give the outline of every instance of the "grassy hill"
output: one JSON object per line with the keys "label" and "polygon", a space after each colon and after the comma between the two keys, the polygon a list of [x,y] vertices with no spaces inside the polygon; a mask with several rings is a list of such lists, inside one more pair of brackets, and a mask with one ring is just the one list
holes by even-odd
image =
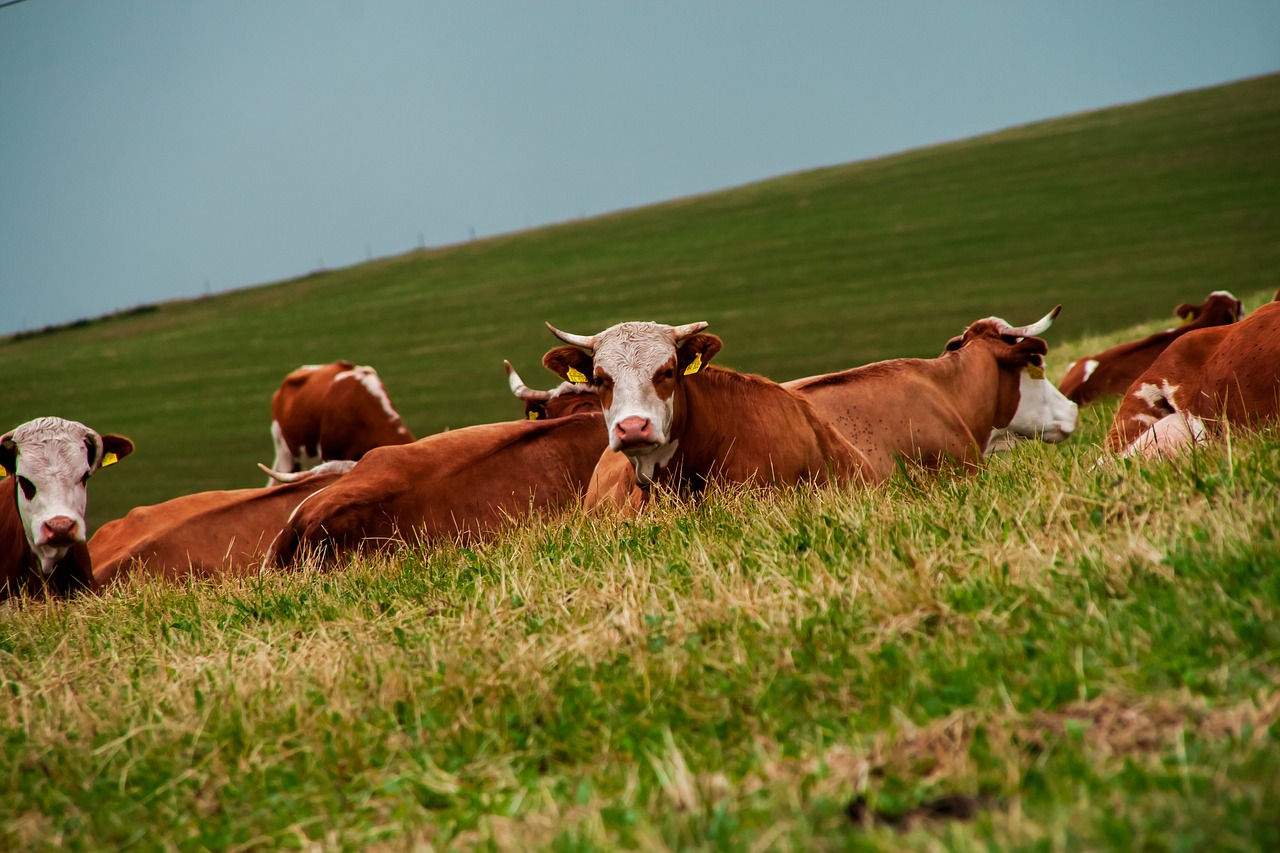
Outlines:
{"label": "grassy hill", "polygon": [[[0,849],[305,849],[1086,850],[1280,849],[1280,430],[1273,428],[1167,462],[1097,462],[1114,403],[1085,409],[1081,430],[1065,445],[1025,444],[973,476],[906,472],[881,489],[714,490],[695,505],[663,494],[636,523],[584,518],[576,509],[529,522],[482,546],[411,549],[323,574],[302,572],[185,586],[135,580],[99,598],[28,604],[0,619]],[[782,378],[899,354],[934,354],[963,323],[994,311],[1020,323],[1063,301],[1053,355],[1057,364],[1167,324],[1173,304],[1228,286],[1252,308],[1275,292],[1280,77],[1269,77],[551,229],[388,260],[0,345],[10,382],[5,419],[57,412],[136,437],[140,452],[93,483],[92,501],[102,515],[182,491],[258,480],[248,464],[267,455],[267,397],[294,364],[342,355],[376,364],[417,431],[515,415],[499,366],[509,356],[531,377],[549,341],[540,320],[587,332],[628,316],[710,320],[726,340],[725,362]]]}
{"label": "grassy hill", "polygon": [[993,313],[1027,323],[1060,302],[1066,307],[1051,340],[1116,329],[1218,288],[1249,291],[1280,285],[1280,75],[1027,126],[877,160],[795,174],[723,192],[553,227],[402,256],[200,300],[161,304],[159,309],[16,342],[0,342],[0,369],[8,381],[0,418],[9,427],[39,415],[57,414],[135,438],[138,453],[94,482],[90,522],[95,526],[131,507],[202,489],[258,485],[257,461],[270,461],[269,396],[284,375],[299,364],[346,358],[376,366],[414,433],[514,417],[519,410],[506,390],[500,362],[509,357],[531,382],[552,381],[538,360],[552,342],[542,322],[589,334],[622,319],[707,320],[726,343],[721,363],[783,379],[904,355],[933,355],[964,323]]}

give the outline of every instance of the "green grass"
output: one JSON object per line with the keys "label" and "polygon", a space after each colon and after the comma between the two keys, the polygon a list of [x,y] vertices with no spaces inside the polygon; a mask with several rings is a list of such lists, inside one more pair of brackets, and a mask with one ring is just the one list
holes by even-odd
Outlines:
{"label": "green grass", "polygon": [[[907,471],[879,490],[714,491],[697,504],[662,496],[638,522],[587,521],[576,510],[525,523],[484,545],[410,550],[336,570],[175,587],[135,580],[99,598],[27,605],[0,615],[0,849],[797,849],[1256,850],[1280,847],[1280,430],[1274,428],[1171,461],[1095,463],[1115,405],[1111,402],[1085,410],[1081,431],[1063,446],[1023,445],[974,476]],[[898,354],[934,354],[964,322],[995,312],[1024,323],[1063,301],[1051,366],[1169,323],[1173,304],[1227,286],[1254,308],[1275,290],[1280,78],[1266,78],[572,225],[375,263],[0,346],[16,422],[55,411],[138,439],[138,455],[94,479],[90,501],[105,515],[180,492],[259,480],[239,467],[266,455],[266,398],[295,364],[343,355],[377,364],[416,431],[516,415],[498,366],[510,356],[530,380],[547,339],[541,319],[583,332],[627,316],[711,320],[726,340],[725,362],[784,378]],[[890,821],[955,795],[978,805],[972,820]],[[855,798],[881,818],[854,823],[845,812]]]}
{"label": "green grass", "polygon": [[1031,322],[1060,301],[1065,307],[1050,343],[1117,330],[1141,319],[1170,316],[1174,306],[1222,287],[1238,293],[1275,289],[1280,261],[1280,81],[1277,75],[1033,125],[883,159],[800,173],[724,192],[444,249],[415,253],[261,288],[161,306],[158,310],[0,346],[0,369],[7,378],[3,428],[52,413],[131,436],[138,444],[136,456],[94,481],[90,511],[93,527],[136,506],[203,489],[245,487],[263,482],[254,462],[271,460],[269,398],[285,374],[299,365],[343,357],[376,366],[415,434],[518,416],[500,365],[508,357],[532,384],[552,384],[539,359],[554,342],[542,322],[587,334],[624,319],[707,320],[726,343],[721,363],[783,380],[903,355],[933,356],[965,323],[995,313],[1017,323]]}

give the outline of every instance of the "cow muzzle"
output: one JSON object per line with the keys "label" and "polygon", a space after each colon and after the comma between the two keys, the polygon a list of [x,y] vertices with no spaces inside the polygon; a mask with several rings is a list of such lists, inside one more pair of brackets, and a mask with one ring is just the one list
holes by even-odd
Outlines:
{"label": "cow muzzle", "polygon": [[629,416],[619,420],[613,427],[613,442],[615,449],[625,453],[635,453],[650,450],[656,447],[661,443],[656,433],[651,419],[638,416]]}
{"label": "cow muzzle", "polygon": [[80,533],[80,526],[77,520],[67,516],[55,516],[44,521],[41,525],[41,544],[53,546],[68,546],[84,540]]}

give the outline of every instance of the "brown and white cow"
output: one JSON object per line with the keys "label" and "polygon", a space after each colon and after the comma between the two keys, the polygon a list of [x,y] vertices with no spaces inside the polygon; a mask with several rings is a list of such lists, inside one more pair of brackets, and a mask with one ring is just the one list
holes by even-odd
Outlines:
{"label": "brown and white cow", "polygon": [[1100,397],[1121,394],[1143,373],[1172,342],[1193,331],[1237,322],[1244,314],[1243,304],[1228,291],[1214,291],[1200,305],[1180,304],[1174,312],[1183,319],[1183,325],[1154,334],[1142,339],[1117,345],[1102,352],[1071,363],[1059,386],[1063,394],[1080,405],[1085,405]]}
{"label": "brown and white cow", "polygon": [[433,435],[407,445],[372,449],[343,479],[303,501],[281,531],[264,562],[264,567],[293,565],[301,553],[318,553],[326,563],[341,555],[363,550],[384,551],[403,543],[428,543],[445,539],[468,541],[490,535],[511,520],[580,503],[585,486],[606,444],[600,413],[583,413],[545,420],[525,420],[467,427]]}
{"label": "brown and white cow", "polygon": [[623,454],[632,466],[630,480],[618,479],[620,460],[607,454],[601,461],[607,482],[596,479],[585,505],[634,506],[636,488],[646,490],[656,481],[698,491],[708,480],[763,485],[868,479],[867,459],[815,411],[808,401],[765,378],[707,366],[723,344],[717,336],[703,333],[704,322],[675,327],[649,322],[623,322],[592,336],[571,335],[548,324],[549,330],[568,345],[546,352],[543,364],[569,382],[589,382],[596,388],[602,407],[610,450]]}
{"label": "brown and white cow", "polygon": [[96,471],[129,455],[135,447],[130,439],[112,434],[102,435],[78,422],[44,416],[28,422],[0,437],[0,468],[9,475],[0,482],[0,601],[20,593],[65,595],[79,588],[93,588],[92,567],[86,541],[87,481]]}
{"label": "brown and white cow", "polygon": [[602,407],[593,386],[565,381],[554,389],[544,390],[529,389],[508,361],[504,361],[510,389],[515,396],[525,403],[525,419],[534,420],[562,417],[583,412],[600,412]]}
{"label": "brown and white cow", "polygon": [[300,502],[305,498],[335,482],[356,463],[345,460],[325,463],[305,472],[282,475],[289,482],[286,486],[203,492],[182,496],[156,505],[135,507],[125,517],[105,523],[87,543],[93,562],[95,586],[100,588],[128,577],[141,576],[174,579],[240,576],[258,570],[268,546]]}
{"label": "brown and white cow", "polygon": [[1149,457],[1172,453],[1207,440],[1229,424],[1245,428],[1280,418],[1280,302],[1270,302],[1235,324],[1201,329],[1180,337],[1132,384],[1123,397],[1106,442],[1107,449],[1123,456]]}
{"label": "brown and white cow", "polygon": [[899,358],[832,374],[791,381],[783,385],[802,396],[871,460],[876,482],[890,477],[899,457],[917,460],[931,468],[953,461],[970,468],[981,464],[988,446],[1014,433],[1050,441],[1064,441],[1076,427],[1077,406],[1061,396],[1044,377],[1043,358],[1048,346],[1038,335],[1047,330],[1060,310],[1060,305],[1035,324],[1015,328],[997,316],[974,322],[959,336],[949,341],[943,354],[935,359]]}
{"label": "brown and white cow", "polygon": [[358,460],[373,447],[410,443],[415,440],[394,407],[376,372],[372,367],[356,365],[348,361],[336,361],[328,364],[304,366],[290,373],[273,395],[271,432],[275,449],[274,470],[285,473],[309,469],[323,461],[338,460]]}

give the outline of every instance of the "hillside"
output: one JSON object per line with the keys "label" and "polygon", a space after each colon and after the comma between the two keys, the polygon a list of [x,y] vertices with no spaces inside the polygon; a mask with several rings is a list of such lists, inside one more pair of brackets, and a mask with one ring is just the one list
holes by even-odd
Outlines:
{"label": "hillside", "polygon": [[513,417],[520,411],[506,391],[500,362],[509,357],[531,383],[553,382],[537,365],[551,342],[541,322],[588,333],[622,319],[707,320],[726,343],[722,363],[784,379],[900,355],[931,355],[967,321],[994,313],[1026,323],[1061,301],[1066,307],[1050,341],[1120,328],[1222,287],[1241,293],[1277,287],[1280,267],[1280,80],[1276,75],[1060,119],[876,160],[805,172],[718,193],[434,251],[425,251],[139,313],[25,340],[0,342],[0,367],[8,379],[1,420],[9,427],[38,415],[57,414],[133,437],[140,448],[133,458],[94,481],[91,526],[131,508],[195,490],[259,484],[255,461],[270,461],[269,394],[296,365],[343,357],[377,366],[408,424],[420,436],[448,427]]}

